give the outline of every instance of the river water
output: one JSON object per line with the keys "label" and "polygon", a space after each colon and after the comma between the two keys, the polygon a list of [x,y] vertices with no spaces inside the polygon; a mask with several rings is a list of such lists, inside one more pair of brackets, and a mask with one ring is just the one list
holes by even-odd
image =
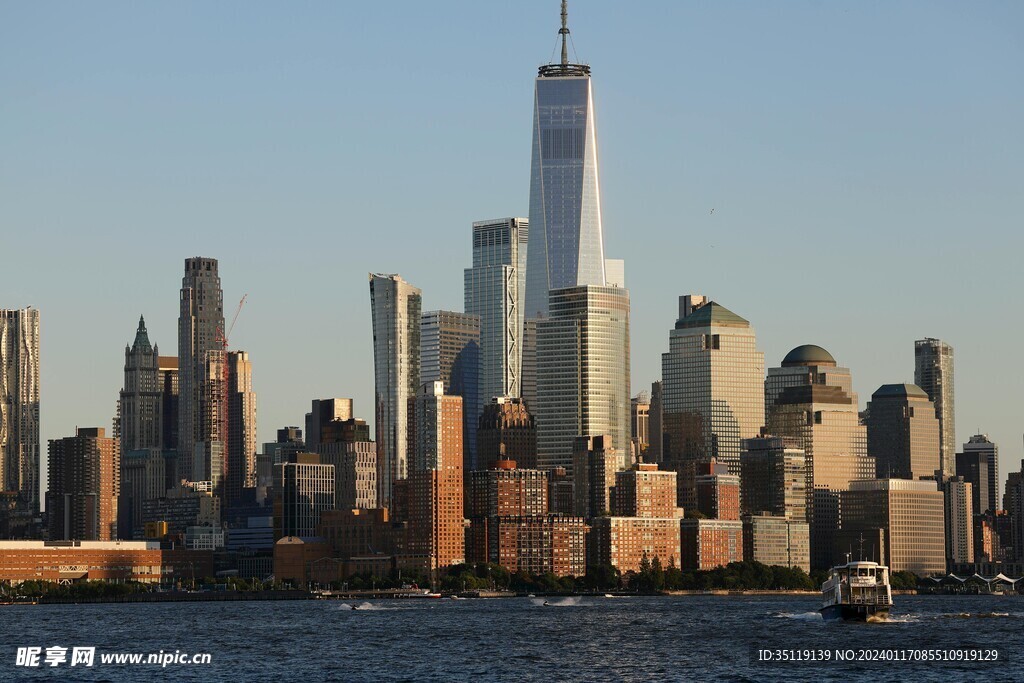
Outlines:
{"label": "river water", "polygon": [[[684,596],[608,598],[531,598],[479,600],[384,600],[362,603],[315,601],[0,606],[0,680],[322,681],[433,680],[527,681],[598,680],[879,681],[1024,680],[1024,598],[981,596],[897,596],[891,620],[881,624],[823,623],[816,611],[820,601],[814,596]],[[162,653],[209,653],[210,664],[103,664],[102,653]],[[964,649],[998,650],[997,661],[908,661],[922,651]],[[96,647],[94,666],[44,665],[47,647],[83,647]],[[17,666],[18,647],[42,647],[39,667]],[[907,661],[837,661],[837,651],[854,658],[880,650]],[[794,663],[758,662],[758,651],[767,651],[805,660]]]}

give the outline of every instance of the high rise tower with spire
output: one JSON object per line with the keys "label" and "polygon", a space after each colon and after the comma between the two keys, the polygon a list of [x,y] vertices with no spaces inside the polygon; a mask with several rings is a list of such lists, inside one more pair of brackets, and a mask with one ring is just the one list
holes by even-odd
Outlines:
{"label": "high rise tower with spire", "polygon": [[586,285],[602,286],[606,284],[594,109],[589,64],[570,63],[568,53],[569,33],[566,4],[563,0],[561,14],[561,61],[541,66],[535,82],[529,223],[530,231],[527,254],[525,318],[547,317],[549,290]]}
{"label": "high rise tower with spire", "polygon": [[144,319],[141,315],[134,342],[125,348],[124,385],[120,393],[119,411],[120,443],[122,453],[151,448],[162,448],[162,391],[160,383],[159,358],[159,348],[150,342]]}

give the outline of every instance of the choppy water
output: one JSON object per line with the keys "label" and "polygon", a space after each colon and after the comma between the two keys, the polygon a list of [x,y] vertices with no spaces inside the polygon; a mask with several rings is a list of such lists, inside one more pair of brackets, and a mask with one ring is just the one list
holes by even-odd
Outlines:
{"label": "choppy water", "polygon": [[[361,602],[315,601],[24,606],[0,607],[0,680],[42,679],[89,680],[269,681],[474,680],[537,681],[570,680],[737,680],[741,681],[902,680],[1024,680],[1024,598],[973,596],[900,596],[888,624],[822,623],[816,597],[736,597],[688,596],[670,597],[602,598],[530,598],[487,600],[401,600]],[[830,662],[771,665],[752,660],[755,650],[947,648],[999,648],[1000,662]],[[98,652],[210,652],[210,665],[102,665],[86,668],[64,665],[34,669],[14,666],[18,646],[95,646]]]}

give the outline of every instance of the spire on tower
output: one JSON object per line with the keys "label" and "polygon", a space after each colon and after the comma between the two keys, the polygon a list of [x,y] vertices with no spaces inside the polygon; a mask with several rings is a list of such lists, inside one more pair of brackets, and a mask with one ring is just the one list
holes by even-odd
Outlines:
{"label": "spire on tower", "polygon": [[561,63],[563,66],[568,65],[567,42],[569,31],[567,27],[567,0],[562,0],[561,5],[561,26],[559,33],[561,36]]}

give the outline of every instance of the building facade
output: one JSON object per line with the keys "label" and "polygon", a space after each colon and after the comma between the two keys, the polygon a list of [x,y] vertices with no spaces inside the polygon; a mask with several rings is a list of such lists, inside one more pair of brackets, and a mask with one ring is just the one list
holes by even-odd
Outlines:
{"label": "building facade", "polygon": [[915,385],[901,384],[882,385],[873,395],[868,407],[867,430],[869,451],[876,461],[876,478],[917,479],[924,477],[933,477],[941,465],[940,430],[934,406],[924,391]]}
{"label": "building facade", "polygon": [[574,515],[589,519],[607,514],[611,509],[611,491],[616,481],[616,473],[623,469],[623,456],[622,451],[614,447],[614,441],[610,435],[576,437],[574,442],[572,463],[574,502]]}
{"label": "building facade", "polygon": [[732,562],[737,562],[743,560],[743,523],[739,520],[705,519],[679,519],[680,530],[681,570],[708,570],[727,565]]}
{"label": "building facade", "polygon": [[315,536],[321,513],[336,508],[334,465],[321,463],[318,454],[301,453],[294,456],[294,461],[281,463],[275,466],[275,479],[274,486],[276,495],[274,515],[275,519],[275,538],[290,537],[308,538]]}
{"label": "building facade", "polygon": [[848,491],[842,493],[842,530],[847,538],[862,532],[883,531],[885,541],[884,556],[892,572],[911,571],[921,576],[944,574],[946,569],[944,509],[944,496],[935,481],[918,481],[906,479],[878,479],[852,482]]}
{"label": "building facade", "polygon": [[108,541],[117,539],[118,497],[120,486],[120,452],[117,440],[106,437],[104,428],[77,428],[75,436],[49,441],[47,509],[50,540],[73,540]]}
{"label": "building facade", "polygon": [[521,374],[527,246],[529,234],[528,220],[524,218],[505,218],[472,223],[472,267],[465,270],[465,313],[479,317],[479,362],[477,394],[479,404],[465,411],[474,421],[488,402],[495,397],[521,397]]}
{"label": "building facade", "polygon": [[442,381],[446,395],[462,397],[464,407],[468,407],[463,413],[464,471],[470,471],[476,468],[476,452],[477,424],[480,406],[479,388],[480,352],[480,320],[479,316],[449,311],[430,311],[422,314],[420,335],[421,383]]}
{"label": "building facade", "polygon": [[807,492],[806,455],[795,439],[780,437],[760,437],[742,440],[741,467],[741,508],[744,513],[754,515],[766,513],[796,522],[807,522],[808,516],[807,512],[810,499]]}
{"label": "building facade", "polygon": [[414,447],[409,480],[409,529],[408,554],[415,564],[431,572],[465,562],[463,451],[463,417],[461,396],[445,396],[442,382],[423,383],[415,399],[413,434]]}
{"label": "building facade", "polygon": [[185,260],[185,271],[180,292],[180,313],[178,323],[178,396],[178,453],[179,478],[195,481],[207,479],[199,472],[195,472],[193,467],[197,443],[209,441],[203,433],[203,379],[206,373],[208,352],[223,349],[224,320],[222,291],[217,259],[194,257]]}
{"label": "building facade", "polygon": [[948,566],[974,562],[974,517],[972,484],[961,477],[946,478],[941,485],[944,496],[946,555]]}
{"label": "building facade", "polygon": [[971,437],[967,443],[963,445],[963,453],[956,453],[956,476],[972,484],[973,508],[975,515],[999,510],[999,485],[998,446],[985,435],[979,434]]}
{"label": "building facade", "polygon": [[939,425],[940,467],[945,477],[955,476],[956,436],[955,431],[954,374],[954,356],[953,347],[939,339],[927,338],[915,341],[915,370],[914,381],[928,396],[934,405]]}
{"label": "building facade", "polygon": [[369,280],[374,347],[375,393],[375,437],[378,453],[378,501],[380,506],[389,508],[393,481],[407,477],[408,430],[408,411],[409,399],[415,396],[420,386],[420,340],[421,290],[404,281],[399,275],[369,274]]}
{"label": "building facade", "polygon": [[742,439],[757,437],[764,423],[764,356],[756,347],[756,337],[749,322],[719,304],[699,295],[680,296],[680,316],[670,334],[668,352],[662,355],[662,415],[664,436],[662,461],[680,474],[680,503],[687,508],[694,504],[692,487],[693,464],[714,459],[726,465],[731,473],[738,475]]}
{"label": "building facade", "polygon": [[790,520],[784,517],[772,515],[748,515],[743,517],[743,532],[744,560],[759,562],[766,565],[798,568],[810,573],[810,535],[808,523]]}
{"label": "building facade", "polygon": [[589,65],[569,63],[565,40],[568,35],[563,12],[562,37],[563,45],[561,62],[540,67],[535,84],[529,223],[531,232],[527,260],[525,317],[536,318],[549,315],[549,290],[589,285],[601,287],[606,285],[595,120]]}
{"label": "building facade", "polygon": [[159,449],[163,446],[162,405],[163,393],[160,380],[159,348],[150,343],[144,320],[141,316],[133,345],[125,347],[124,383],[119,400],[120,449],[122,453],[151,448]]}
{"label": "building facade", "polygon": [[522,399],[503,397],[495,397],[486,405],[478,423],[477,438],[478,455],[477,460],[477,469],[488,470],[499,460],[507,459],[514,461],[523,469],[535,469],[537,465],[537,433],[535,420]]}
{"label": "building facade", "polygon": [[608,434],[623,454],[623,461],[619,469],[625,468],[630,440],[630,381],[629,294],[624,288],[585,286],[551,290],[549,317],[537,321],[537,396],[535,407],[530,406],[537,420],[538,466],[542,469],[563,466],[571,470],[574,438],[584,435]]}
{"label": "building facade", "polygon": [[0,309],[0,491],[17,494],[16,507],[29,515],[38,515],[40,508],[40,446],[39,423],[40,400],[39,363],[40,338],[39,333],[40,318],[38,309],[27,308],[15,310]]}

